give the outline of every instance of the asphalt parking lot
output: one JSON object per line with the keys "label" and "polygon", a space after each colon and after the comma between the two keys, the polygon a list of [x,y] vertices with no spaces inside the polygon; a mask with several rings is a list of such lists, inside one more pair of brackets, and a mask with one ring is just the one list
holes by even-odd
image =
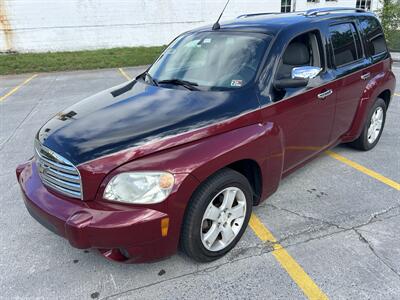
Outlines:
{"label": "asphalt parking lot", "polygon": [[[68,242],[48,231],[29,216],[23,204],[15,176],[15,167],[33,155],[33,137],[43,123],[62,109],[90,95],[122,82],[140,72],[141,68],[127,68],[96,71],[0,76],[0,119],[1,125],[0,148],[0,193],[1,197],[0,238],[0,298],[83,299],[142,299],[213,298],[302,299],[306,298],[355,299],[400,299],[400,129],[400,86],[388,112],[386,127],[378,146],[370,152],[359,152],[342,145],[333,149],[335,154],[321,156],[285,179],[277,193],[253,211],[256,217],[237,247],[224,258],[209,264],[197,264],[180,254],[159,262],[148,264],[124,265],[107,261],[94,250],[86,251],[71,248]],[[400,63],[393,68],[400,81]]]}

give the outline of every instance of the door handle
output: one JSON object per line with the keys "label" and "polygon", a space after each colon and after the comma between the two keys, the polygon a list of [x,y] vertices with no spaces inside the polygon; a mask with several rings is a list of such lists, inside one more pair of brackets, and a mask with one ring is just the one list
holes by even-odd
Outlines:
{"label": "door handle", "polygon": [[369,72],[367,73],[366,73],[362,75],[361,76],[362,81],[363,80],[367,80],[371,75],[371,73]]}
{"label": "door handle", "polygon": [[332,89],[328,89],[330,90],[327,90],[317,95],[318,99],[322,99],[323,100],[329,96],[333,94],[333,90]]}

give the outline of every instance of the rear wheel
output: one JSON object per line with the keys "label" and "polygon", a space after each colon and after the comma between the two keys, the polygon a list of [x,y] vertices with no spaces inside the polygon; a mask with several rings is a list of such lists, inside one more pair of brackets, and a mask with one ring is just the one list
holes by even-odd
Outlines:
{"label": "rear wheel", "polygon": [[188,206],[183,225],[181,239],[181,246],[184,252],[190,257],[201,262],[208,262],[219,258],[223,256],[233,248],[240,239],[244,232],[248,224],[252,209],[252,192],[251,187],[248,181],[242,174],[230,169],[223,169],[204,182],[194,194]]}
{"label": "rear wheel", "polygon": [[386,117],[386,112],[387,108],[384,100],[379,97],[373,106],[370,111],[362,132],[359,138],[349,145],[360,150],[366,151],[370,150],[376,146],[379,141],[383,131],[385,123]]}

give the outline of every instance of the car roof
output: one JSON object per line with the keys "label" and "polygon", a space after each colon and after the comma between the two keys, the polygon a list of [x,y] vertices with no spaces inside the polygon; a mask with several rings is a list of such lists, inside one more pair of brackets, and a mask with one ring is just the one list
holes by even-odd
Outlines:
{"label": "car roof", "polygon": [[[257,32],[265,33],[271,35],[275,35],[284,29],[288,29],[294,26],[299,26],[323,22],[327,20],[348,18],[349,17],[370,16],[374,17],[375,15],[369,12],[358,12],[335,11],[327,13],[321,14],[307,15],[303,12],[285,13],[266,13],[243,15],[235,19],[221,23],[220,31],[234,31]],[[211,30],[212,26],[208,25],[191,31],[191,32],[206,31]]]}

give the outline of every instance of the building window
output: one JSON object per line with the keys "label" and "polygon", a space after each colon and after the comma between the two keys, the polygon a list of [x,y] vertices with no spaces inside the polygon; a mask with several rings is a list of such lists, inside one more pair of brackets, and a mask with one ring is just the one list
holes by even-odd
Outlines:
{"label": "building window", "polygon": [[357,0],[356,3],[356,8],[358,8],[367,10],[371,10],[371,4],[372,0]]}
{"label": "building window", "polygon": [[282,13],[286,13],[291,12],[291,0],[281,0],[281,11]]}

